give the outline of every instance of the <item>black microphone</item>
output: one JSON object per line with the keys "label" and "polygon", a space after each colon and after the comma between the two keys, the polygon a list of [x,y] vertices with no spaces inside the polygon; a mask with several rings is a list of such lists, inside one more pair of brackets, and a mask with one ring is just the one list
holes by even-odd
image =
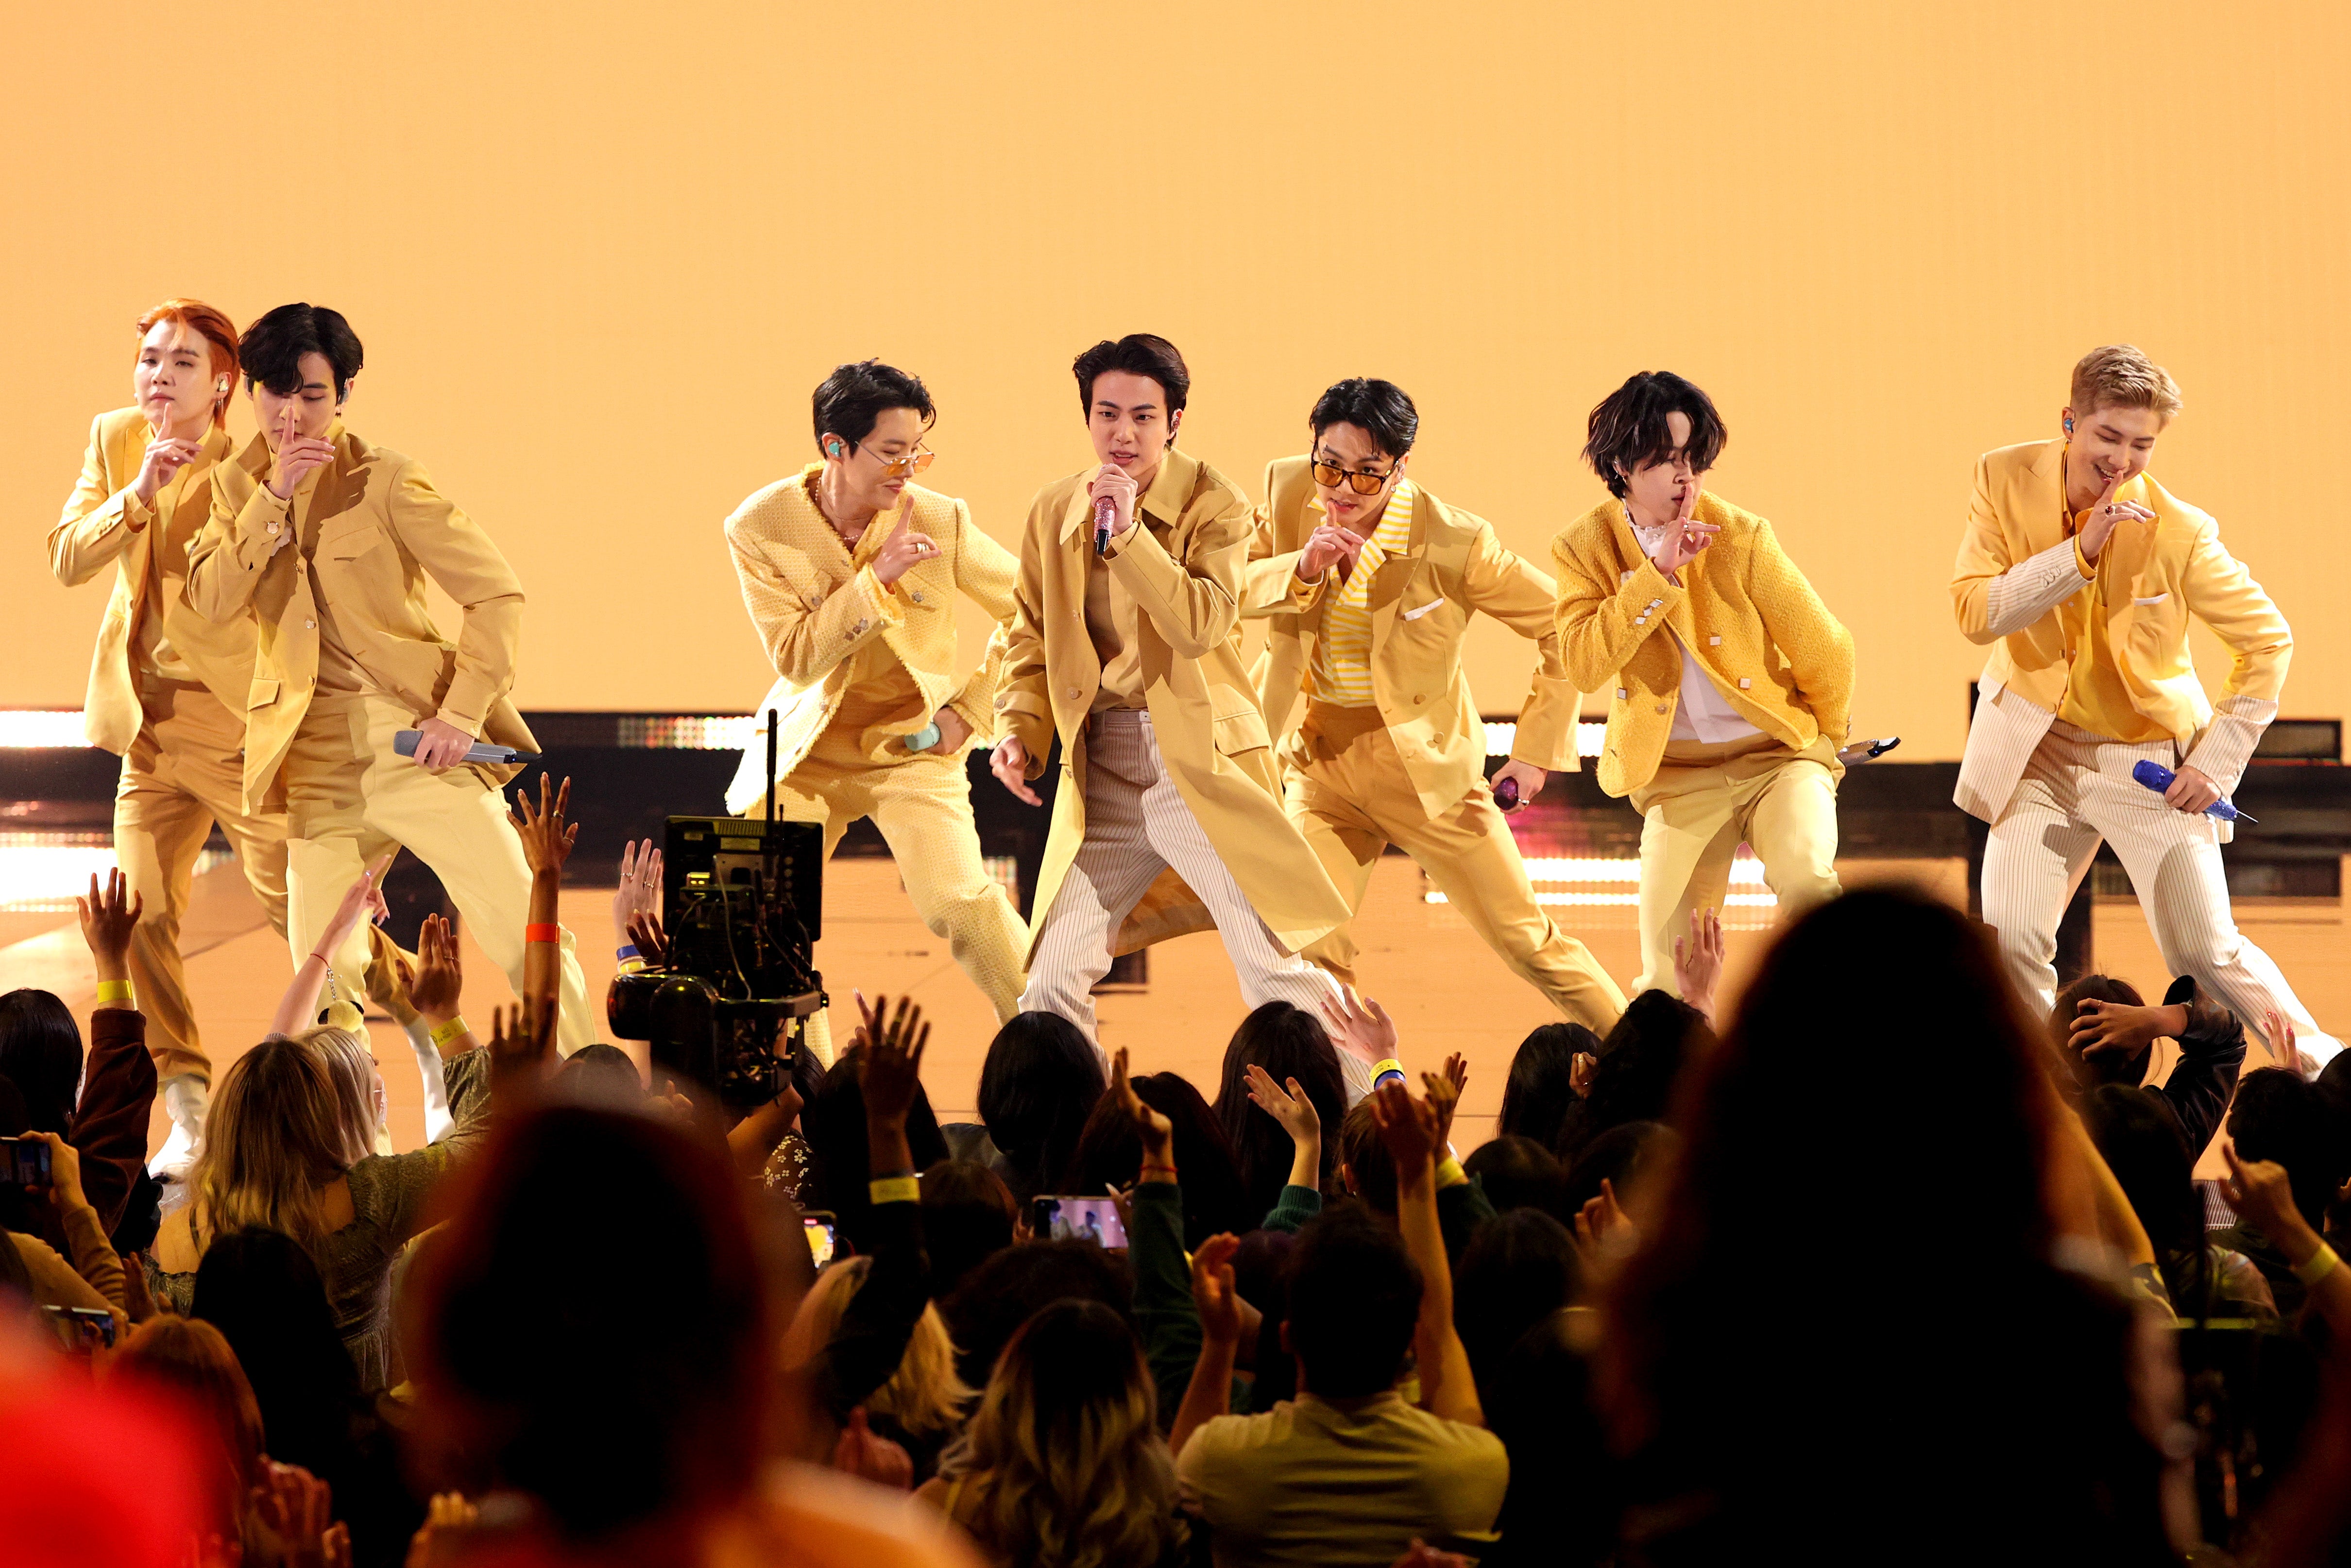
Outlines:
{"label": "black microphone", "polygon": [[1093,503],[1094,547],[1098,556],[1106,554],[1115,514],[1115,503],[1109,496],[1097,497]]}

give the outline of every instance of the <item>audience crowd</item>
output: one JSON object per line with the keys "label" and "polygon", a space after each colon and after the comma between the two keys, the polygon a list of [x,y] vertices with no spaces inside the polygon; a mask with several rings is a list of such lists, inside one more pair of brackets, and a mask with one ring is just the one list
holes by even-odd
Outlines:
{"label": "audience crowd", "polygon": [[[298,974],[270,1032],[224,1072],[192,1166],[162,1182],[146,1169],[155,1077],[124,962],[139,908],[115,875],[81,903],[81,927],[102,986],[87,1030],[45,991],[0,998],[0,1559],[22,1565],[810,1565],[868,1568],[1700,1563],[1750,1559],[2292,1564],[2351,1562],[2351,1274],[2335,1257],[2351,1209],[2351,1056],[2307,1077],[2282,1020],[2264,1020],[2274,1064],[2249,1071],[2243,1026],[2183,978],[2154,1007],[2119,979],[2084,977],[2039,1019],[2009,989],[1986,932],[1952,909],[1899,890],[1850,892],[1779,931],[1733,1008],[1717,1011],[1720,927],[1696,920],[1668,992],[1637,996],[1607,1036],[1552,1023],[1516,1046],[1492,1137],[1458,1154],[1463,1061],[1422,1060],[1351,1104],[1341,1057],[1414,1061],[1414,1043],[1367,998],[1320,1018],[1270,1003],[1232,1034],[1212,1102],[1184,1077],[1101,1053],[1065,1019],[1022,1014],[989,1043],[967,1124],[939,1124],[923,1075],[931,1027],[904,997],[856,997],[862,1025],[835,1061],[797,1052],[768,1103],[730,1107],[644,1040],[554,1056],[553,946],[534,941],[522,1005],[470,1029],[455,931],[429,917],[398,981],[438,1046],[446,1112],[425,1147],[393,1153],[368,1034],[319,1019],[320,972]],[[549,927],[576,829],[545,781],[514,817],[534,878],[533,934]],[[632,847],[613,913],[626,968],[663,967],[658,855]],[[383,913],[376,866],[350,892],[322,949]]]}

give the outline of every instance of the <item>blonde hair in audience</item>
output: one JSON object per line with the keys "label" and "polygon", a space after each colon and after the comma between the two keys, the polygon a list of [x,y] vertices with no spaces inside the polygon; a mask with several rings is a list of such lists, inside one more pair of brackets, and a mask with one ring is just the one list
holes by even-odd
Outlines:
{"label": "blonde hair in audience", "polygon": [[340,1129],[345,1144],[345,1167],[381,1151],[379,1139],[384,1126],[384,1104],[381,1080],[370,1045],[357,1032],[334,1026],[318,1026],[293,1036],[297,1042],[318,1051],[334,1085],[340,1112]]}
{"label": "blonde hair in audience", "polygon": [[277,1229],[312,1248],[326,1238],[323,1188],[346,1169],[344,1116],[324,1052],[283,1035],[272,1035],[237,1059],[224,1074],[207,1117],[202,1146],[191,1172],[190,1227],[200,1247],[214,1235],[248,1227]]}
{"label": "blonde hair in audience", "polygon": [[[926,1304],[896,1371],[884,1385],[863,1403],[869,1413],[889,1416],[912,1436],[925,1437],[952,1429],[976,1395],[955,1373],[956,1349],[935,1304]],[[871,1267],[871,1258],[852,1256],[824,1269],[802,1301],[785,1333],[782,1358],[787,1369],[797,1370],[811,1363],[836,1334],[852,1299],[863,1287]]]}
{"label": "blonde hair in audience", "polygon": [[2168,372],[2133,344],[2111,344],[2094,349],[2078,361],[2072,374],[2068,405],[2076,416],[2085,417],[2105,406],[2153,410],[2167,425],[2184,406],[2179,388]]}
{"label": "blonde hair in audience", "polygon": [[[1043,1568],[1144,1568],[1159,1560],[1170,1534],[1176,1493],[1173,1461],[1157,1429],[1155,1389],[1139,1346],[1126,1334],[1129,1360],[1117,1399],[1092,1404],[1076,1421],[1061,1424],[1076,1440],[1050,1449],[1052,1416],[1036,1399],[1035,1362],[1067,1355],[1097,1354],[1100,1346],[1040,1344],[1039,1324],[1081,1303],[1062,1301],[1033,1317],[1004,1349],[975,1416],[941,1461],[940,1475],[964,1483],[953,1516],[997,1560]],[[1110,1309],[1085,1302],[1082,1309],[1107,1317]]]}

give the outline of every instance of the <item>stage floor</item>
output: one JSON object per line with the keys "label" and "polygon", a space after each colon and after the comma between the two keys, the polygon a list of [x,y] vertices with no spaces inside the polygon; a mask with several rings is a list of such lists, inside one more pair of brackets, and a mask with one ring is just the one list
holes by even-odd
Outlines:
{"label": "stage floor", "polygon": [[[1536,993],[1514,978],[1447,906],[1425,902],[1423,875],[1408,858],[1383,859],[1357,927],[1363,980],[1399,1022],[1405,1062],[1416,1071],[1458,1050],[1472,1070],[1454,1141],[1464,1152],[1489,1137],[1516,1042],[1552,1016]],[[972,1119],[978,1071],[995,1024],[987,1006],[955,967],[946,946],[916,920],[888,858],[839,858],[827,870],[825,934],[817,954],[832,998],[835,1038],[845,1040],[856,1019],[852,991],[911,993],[936,1024],[925,1078],[941,1120]],[[1128,1046],[1139,1071],[1180,1071],[1213,1098],[1224,1044],[1246,1011],[1214,934],[1197,934],[1151,949],[1146,988],[1099,998],[1104,1044]],[[191,987],[209,1051],[220,1067],[260,1036],[288,977],[287,956],[231,862],[202,874],[184,932]],[[2351,1025],[2351,956],[2339,900],[2238,900],[2241,925],[2282,965],[2313,1014],[2337,1032]],[[96,987],[71,910],[0,913],[0,990],[28,985],[52,989],[85,1015]],[[2136,904],[2103,898],[2095,907],[2095,942],[2101,967],[2156,996],[2168,980]],[[406,1149],[423,1141],[419,1084],[403,1036],[386,1020],[371,1023],[389,1094],[394,1143]],[[562,915],[576,935],[590,998],[601,998],[613,971],[607,888],[567,890]],[[1565,907],[1553,912],[1625,983],[1638,967],[1630,909]],[[1963,861],[1841,861],[1848,887],[1895,878],[1964,902]],[[492,1007],[512,998],[505,978],[467,939],[465,1012],[486,1030]],[[1735,996],[1770,935],[1751,915],[1729,934],[1726,998]],[[152,1133],[157,1146],[167,1130],[159,1107]],[[2257,1047],[2248,1067],[2267,1064]]]}

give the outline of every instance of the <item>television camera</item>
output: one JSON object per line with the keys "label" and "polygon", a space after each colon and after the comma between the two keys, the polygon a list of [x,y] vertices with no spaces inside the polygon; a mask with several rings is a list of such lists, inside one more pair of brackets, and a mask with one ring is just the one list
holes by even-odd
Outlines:
{"label": "television camera", "polygon": [[725,1103],[738,1110],[767,1103],[781,1092],[810,1018],[828,1003],[811,951],[820,933],[823,845],[821,825],[774,821],[777,715],[769,710],[767,745],[767,805],[764,818],[671,816],[665,829],[663,919],[667,953],[663,966],[617,977],[608,996],[608,1020],[616,1037],[649,1040],[655,1072],[709,1086]]}

